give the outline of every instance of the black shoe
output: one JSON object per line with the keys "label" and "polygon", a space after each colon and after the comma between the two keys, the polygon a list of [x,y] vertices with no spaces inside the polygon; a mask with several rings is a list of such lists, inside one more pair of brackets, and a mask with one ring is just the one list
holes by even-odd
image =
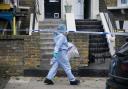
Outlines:
{"label": "black shoe", "polygon": [[79,85],[80,84],[80,80],[76,80],[74,81],[70,81],[70,85]]}
{"label": "black shoe", "polygon": [[53,81],[46,78],[44,81],[44,83],[46,83],[48,85],[53,85],[54,84]]}

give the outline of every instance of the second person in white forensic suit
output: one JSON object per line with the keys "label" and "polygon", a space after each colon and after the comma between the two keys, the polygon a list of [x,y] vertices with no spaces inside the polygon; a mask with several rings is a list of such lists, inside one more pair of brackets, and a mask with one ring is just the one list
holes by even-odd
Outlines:
{"label": "second person in white forensic suit", "polygon": [[54,84],[54,82],[52,81],[55,76],[57,72],[57,70],[59,66],[63,68],[67,76],[70,83],[70,85],[77,85],[81,82],[75,78],[71,71],[71,68],[69,60],[67,56],[68,46],[68,42],[66,36],[67,32],[66,27],[64,24],[60,24],[62,25],[59,25],[56,32],[54,32],[54,39],[55,45],[54,49],[52,62],[52,66],[48,73],[48,76],[47,74],[45,81],[44,79],[44,83],[48,84],[49,85]]}

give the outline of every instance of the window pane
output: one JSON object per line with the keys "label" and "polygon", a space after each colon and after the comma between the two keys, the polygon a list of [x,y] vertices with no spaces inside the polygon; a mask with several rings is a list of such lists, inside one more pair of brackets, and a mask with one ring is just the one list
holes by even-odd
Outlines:
{"label": "window pane", "polygon": [[127,4],[127,0],[121,0],[122,5],[123,4]]}

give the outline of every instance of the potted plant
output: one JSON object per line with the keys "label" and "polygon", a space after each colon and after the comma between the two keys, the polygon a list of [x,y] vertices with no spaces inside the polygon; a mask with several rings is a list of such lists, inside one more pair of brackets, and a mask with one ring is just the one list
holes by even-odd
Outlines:
{"label": "potted plant", "polygon": [[70,3],[70,0],[66,0],[65,9],[66,14],[67,13],[71,13],[72,7],[72,5],[68,3]]}

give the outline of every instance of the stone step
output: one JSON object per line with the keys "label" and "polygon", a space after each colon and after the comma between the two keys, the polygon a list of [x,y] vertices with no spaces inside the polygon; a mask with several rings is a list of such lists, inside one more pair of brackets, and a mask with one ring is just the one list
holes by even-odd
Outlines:
{"label": "stone step", "polygon": [[48,46],[54,46],[54,42],[40,42],[40,45],[43,46],[47,45]]}
{"label": "stone step", "polygon": [[81,31],[90,32],[103,32],[105,30],[103,29],[86,29],[88,28],[84,29],[77,28],[77,31]]}
{"label": "stone step", "polygon": [[60,24],[50,23],[40,23],[39,26],[58,26]]}
{"label": "stone step", "polygon": [[48,44],[50,45],[40,45],[42,49],[43,47],[46,48],[54,48],[54,45]]}
{"label": "stone step", "polygon": [[93,39],[94,40],[89,40],[90,43],[105,43],[105,41],[107,45],[108,44],[107,41],[107,39],[103,39],[99,40]]}
{"label": "stone step", "polygon": [[51,40],[52,39],[53,41],[53,37],[51,36],[49,37],[40,37],[41,41],[42,39],[47,40]]}
{"label": "stone step", "polygon": [[98,48],[102,47],[105,48],[103,47],[108,47],[108,44],[90,44],[90,47],[94,47]]}
{"label": "stone step", "polygon": [[89,39],[106,39],[106,36],[104,35],[89,35]]}
{"label": "stone step", "polygon": [[53,55],[45,54],[46,55],[41,55],[41,59],[50,59],[54,56]]}
{"label": "stone step", "polygon": [[[91,53],[92,55],[92,52],[95,56],[95,57],[100,59],[101,58],[103,59],[104,57],[102,55],[103,52],[105,54],[105,58],[109,58],[111,56],[107,54],[109,54],[109,50],[107,40],[105,35],[89,35],[89,41],[88,39],[89,44],[89,48],[88,50],[89,54]],[[83,31],[98,32],[104,32],[103,25],[102,27],[101,21],[93,20],[78,20],[77,19],[76,24],[77,31]],[[82,45],[84,49],[84,46],[83,45],[79,43],[78,40],[73,40],[78,42],[78,43],[77,43],[78,45],[77,46],[78,48],[82,48]],[[80,52],[83,56],[82,50],[80,49],[81,50]],[[80,42],[83,41],[85,40],[81,40]]]}
{"label": "stone step", "polygon": [[53,50],[43,50],[41,53],[41,55],[52,55],[53,54]]}
{"label": "stone step", "polygon": [[[40,31],[40,35],[53,35],[53,32],[50,32],[46,30],[48,29],[44,29],[47,31],[41,32]],[[49,28],[49,30],[50,30],[50,29]]]}
{"label": "stone step", "polygon": [[51,39],[44,38],[40,38],[40,42],[54,42],[54,41],[51,37]]}
{"label": "stone step", "polygon": [[40,39],[49,39],[47,38],[53,39],[54,38],[53,35],[40,35]]}
{"label": "stone step", "polygon": [[49,45],[51,46],[47,45],[49,46],[45,45],[44,47],[42,44],[40,48],[43,50],[44,48],[44,50],[48,49],[46,50],[53,49],[54,48],[54,44],[53,46]]}
{"label": "stone step", "polygon": [[84,42],[83,43],[81,42],[77,42],[77,41],[73,44],[76,46],[83,46],[88,47],[88,46],[87,42],[82,41]]}
{"label": "stone step", "polygon": [[106,55],[98,54],[99,55],[95,54],[94,53],[95,58],[105,58],[103,59],[108,58],[110,58],[110,54]]}
{"label": "stone step", "polygon": [[45,19],[45,20],[39,23],[39,28],[42,29],[56,29],[59,24],[64,22],[62,21],[64,20],[58,19]]}
{"label": "stone step", "polygon": [[104,27],[101,25],[76,25],[76,29],[102,29]]}
{"label": "stone step", "polygon": [[71,41],[74,42],[87,42],[89,40],[83,37],[78,37],[76,38],[72,38]]}
{"label": "stone step", "polygon": [[79,25],[101,25],[101,21],[88,21],[84,20],[78,21],[76,19],[76,24]]}
{"label": "stone step", "polygon": [[102,36],[93,36],[91,37],[92,36],[88,37],[91,39],[88,40],[98,40],[107,39],[105,35],[104,37]]}
{"label": "stone step", "polygon": [[42,50],[53,50],[55,48],[53,47],[41,47]]}
{"label": "stone step", "polygon": [[[91,38],[88,40],[99,40],[106,39],[106,37],[101,37],[93,36],[88,37]],[[95,37],[95,38],[94,39],[94,37]]]}
{"label": "stone step", "polygon": [[63,23],[65,22],[61,19],[45,19],[45,20],[40,22],[40,23],[45,24],[58,24]]}
{"label": "stone step", "polygon": [[53,53],[53,51],[49,52],[47,51],[45,51],[40,54],[42,55],[52,55]]}
{"label": "stone step", "polygon": [[108,52],[110,50],[107,48],[105,49],[99,49],[101,50],[97,49],[90,49],[88,50],[92,52],[90,53],[99,53]]}
{"label": "stone step", "polygon": [[88,49],[88,46],[86,45],[76,45],[76,47],[80,50],[84,50]]}
{"label": "stone step", "polygon": [[75,21],[99,21],[96,19],[78,19]]}
{"label": "stone step", "polygon": [[58,28],[49,28],[41,29],[40,27],[40,32],[41,34],[46,33],[46,34],[49,33],[53,33],[58,30],[56,29]]}
{"label": "stone step", "polygon": [[42,29],[57,29],[57,27],[58,25],[45,24],[43,25],[39,25],[39,28]]}

